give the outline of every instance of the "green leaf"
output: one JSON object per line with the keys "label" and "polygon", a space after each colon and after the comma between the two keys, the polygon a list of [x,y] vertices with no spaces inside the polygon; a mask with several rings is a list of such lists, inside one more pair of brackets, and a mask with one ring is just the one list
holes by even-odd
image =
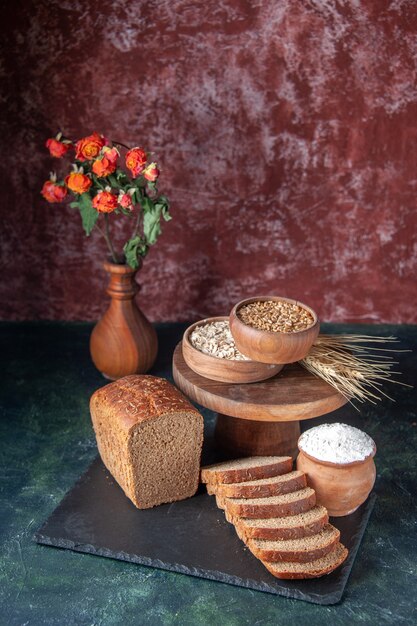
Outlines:
{"label": "green leaf", "polygon": [[169,204],[168,199],[164,196],[160,196],[155,202],[155,207],[161,210],[162,216],[165,221],[169,221],[173,218],[172,217],[169,212]]}
{"label": "green leaf", "polygon": [[71,202],[69,206],[72,208],[79,208],[79,206],[80,206],[78,201],[75,201]]}
{"label": "green leaf", "polygon": [[143,222],[143,226],[144,234],[149,245],[153,245],[157,240],[161,232],[160,220],[162,211],[161,207],[154,206],[151,209],[144,212]]}
{"label": "green leaf", "polygon": [[98,177],[94,174],[92,174],[93,185],[104,191],[106,184],[102,178]]}
{"label": "green leaf", "polygon": [[79,196],[79,207],[82,220],[82,224],[84,229],[87,236],[89,236],[95,225],[97,221],[99,215],[92,205],[91,197],[89,193],[84,193]]}
{"label": "green leaf", "polygon": [[111,186],[115,188],[119,188],[119,184],[117,179],[116,178],[113,174],[110,174],[108,177],[108,179],[110,183]]}
{"label": "green leaf", "polygon": [[[135,204],[139,203],[140,199],[140,195],[138,191],[139,190],[135,190],[135,191],[131,197],[132,197],[132,203]],[[132,188],[132,186],[131,186],[128,188]]]}
{"label": "green leaf", "polygon": [[149,197],[145,195],[140,197],[140,203],[145,212],[150,211],[154,208],[154,204],[153,203]]}
{"label": "green leaf", "polygon": [[130,218],[134,217],[134,214],[132,210],[126,209],[122,207],[120,207],[120,212],[125,215],[130,217]]}
{"label": "green leaf", "polygon": [[145,257],[148,251],[148,246],[145,240],[138,235],[128,241],[123,248],[127,264],[134,269],[137,269],[139,266],[139,257]]}
{"label": "green leaf", "polygon": [[162,217],[163,217],[165,221],[170,221],[172,218],[171,214],[169,212],[169,206],[167,206],[165,205],[162,209]]}

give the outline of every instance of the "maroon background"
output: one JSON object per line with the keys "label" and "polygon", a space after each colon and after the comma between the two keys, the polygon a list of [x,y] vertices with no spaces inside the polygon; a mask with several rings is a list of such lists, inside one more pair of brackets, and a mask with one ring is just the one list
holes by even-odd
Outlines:
{"label": "maroon background", "polygon": [[[415,214],[417,175],[416,11],[413,1],[246,0],[210,1],[165,0],[138,2],[123,0],[16,0],[3,10],[1,132],[2,149],[1,220],[2,283],[0,297],[2,318],[96,319],[105,305],[102,241],[97,234],[84,238],[77,214],[68,207],[44,203],[38,192],[50,169],[56,166],[42,144],[60,128],[75,138],[96,130],[131,145],[143,145],[156,152],[163,169],[160,186],[171,199],[174,220],[165,226],[163,237],[151,251],[140,274],[142,306],[152,320],[190,320],[209,314],[223,314],[242,296],[271,293],[302,299],[327,320],[417,322]],[[123,218],[117,226],[121,238],[127,224]]]}

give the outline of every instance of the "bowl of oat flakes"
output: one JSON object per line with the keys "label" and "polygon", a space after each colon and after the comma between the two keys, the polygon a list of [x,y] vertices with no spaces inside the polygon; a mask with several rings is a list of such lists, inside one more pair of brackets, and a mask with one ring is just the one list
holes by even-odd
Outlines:
{"label": "bowl of oat flakes", "polygon": [[231,332],[237,348],[251,359],[266,363],[291,363],[301,360],[307,355],[319,332],[320,324],[316,313],[308,306],[296,300],[277,296],[261,296],[246,299],[240,302],[232,309],[229,320]]}
{"label": "bowl of oat flakes", "polygon": [[197,374],[216,381],[232,383],[243,383],[258,382],[270,378],[278,373],[283,368],[282,364],[261,363],[252,360],[238,350],[229,328],[229,316],[213,317],[201,320],[188,327],[183,336],[182,347],[183,356],[186,363]]}

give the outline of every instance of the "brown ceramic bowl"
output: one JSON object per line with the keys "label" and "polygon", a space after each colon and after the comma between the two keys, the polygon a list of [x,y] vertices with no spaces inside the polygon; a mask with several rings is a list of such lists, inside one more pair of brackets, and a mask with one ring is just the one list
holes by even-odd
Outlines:
{"label": "brown ceramic bowl", "polygon": [[376,470],[373,458],[376,452],[376,446],[371,454],[363,460],[345,464],[322,461],[314,458],[299,447],[300,451],[296,463],[297,469],[306,473],[308,485],[316,491],[317,503],[326,507],[330,516],[338,517],[348,515],[353,512],[366,500],[374,485],[376,476]]}
{"label": "brown ceramic bowl", "polygon": [[185,362],[193,371],[207,378],[217,381],[231,383],[246,383],[262,381],[272,377],[279,372],[283,368],[283,364],[273,364],[261,363],[250,360],[230,360],[213,356],[202,352],[193,346],[190,341],[191,334],[196,327],[209,323],[217,321],[229,321],[228,316],[222,317],[213,317],[201,320],[193,324],[187,328],[183,336],[182,349]]}
{"label": "brown ceramic bowl", "polygon": [[[283,297],[269,296],[263,296],[246,299],[235,305],[230,314],[230,326],[236,345],[241,352],[255,361],[267,363],[291,363],[301,360],[306,356],[318,335],[320,326],[316,313],[309,307],[298,301]],[[260,330],[243,323],[238,316],[239,309],[245,305],[255,302],[269,301],[267,300],[282,301],[301,306],[313,316],[314,321],[312,325],[304,330],[287,333]]]}

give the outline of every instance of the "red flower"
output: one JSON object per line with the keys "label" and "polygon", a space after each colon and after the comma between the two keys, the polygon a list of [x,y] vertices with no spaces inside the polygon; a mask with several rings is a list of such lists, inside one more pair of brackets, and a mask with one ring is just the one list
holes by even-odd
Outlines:
{"label": "red flower", "polygon": [[118,204],[122,207],[129,210],[132,210],[133,208],[132,198],[130,194],[120,191],[118,198]]}
{"label": "red flower", "polygon": [[62,202],[67,194],[67,188],[58,185],[54,182],[50,180],[45,182],[42,188],[41,193],[46,200],[51,203],[55,203]]}
{"label": "red flower", "polygon": [[157,168],[157,164],[154,162],[152,162],[144,169],[143,174],[144,178],[149,181],[154,183],[157,179],[160,173],[159,169]]}
{"label": "red flower", "polygon": [[117,164],[118,152],[116,148],[111,148],[103,147],[103,155],[93,163],[92,170],[98,177],[103,177],[107,176],[111,174],[116,170]]}
{"label": "red flower", "polygon": [[117,208],[118,204],[117,197],[110,192],[106,191],[99,191],[92,201],[92,204],[95,209],[100,212],[107,213],[111,213]]}
{"label": "red flower", "polygon": [[72,144],[68,143],[64,143],[54,138],[49,138],[46,142],[46,146],[49,150],[51,156],[58,158],[62,158],[69,150]]}
{"label": "red flower", "polygon": [[71,172],[65,179],[65,183],[69,189],[75,193],[81,194],[86,192],[91,188],[92,182],[90,178],[83,173]]}
{"label": "red flower", "polygon": [[79,140],[76,144],[76,159],[80,161],[88,160],[92,160],[96,158],[99,154],[102,148],[106,143],[106,141],[104,137],[95,132],[91,135],[86,137]]}
{"label": "red flower", "polygon": [[126,165],[131,172],[133,177],[137,177],[143,170],[147,160],[146,152],[140,147],[135,147],[128,151],[126,155]]}

